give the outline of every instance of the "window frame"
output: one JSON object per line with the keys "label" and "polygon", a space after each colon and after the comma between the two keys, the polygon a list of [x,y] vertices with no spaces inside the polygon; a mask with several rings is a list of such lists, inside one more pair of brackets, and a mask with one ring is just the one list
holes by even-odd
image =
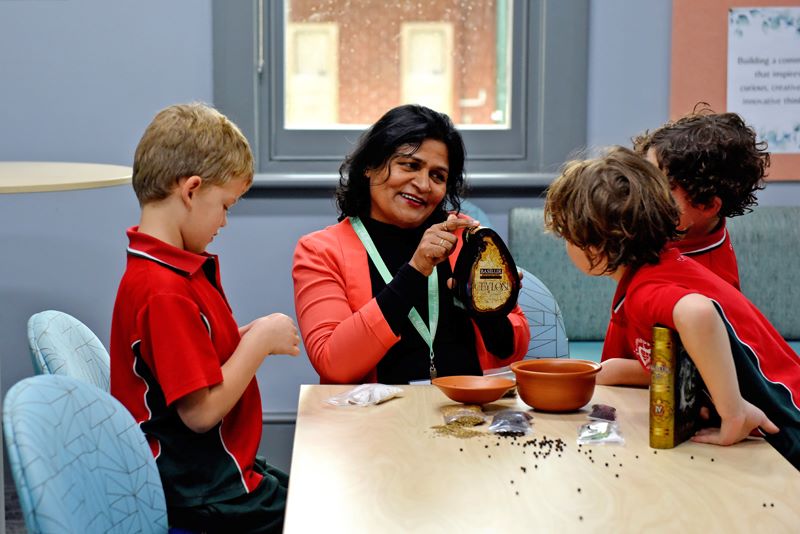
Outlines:
{"label": "window frame", "polygon": [[[510,72],[522,74],[511,77],[510,129],[460,127],[466,145],[468,181],[472,187],[503,187],[546,185],[552,180],[554,171],[570,154],[584,146],[586,138],[589,0],[495,0],[507,2],[513,13]],[[284,128],[284,1],[252,0],[248,3],[213,0],[214,66],[214,104],[238,123],[253,146],[257,164],[255,186],[291,187],[332,186],[338,178],[338,168],[345,155],[353,148],[363,129],[351,128],[317,130]]]}

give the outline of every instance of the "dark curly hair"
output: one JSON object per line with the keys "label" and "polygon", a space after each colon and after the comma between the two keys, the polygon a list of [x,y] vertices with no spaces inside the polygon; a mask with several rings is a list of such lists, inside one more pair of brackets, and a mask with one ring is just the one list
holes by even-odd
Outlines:
{"label": "dark curly hair", "polygon": [[636,267],[659,262],[660,253],[667,243],[680,237],[678,208],[671,194],[668,180],[655,166],[629,149],[622,147],[612,147],[603,155],[597,158],[567,162],[562,168],[560,175],[548,188],[544,210],[546,228],[586,252],[591,248],[595,252],[588,256],[592,269],[603,261],[607,262],[604,273],[612,273],[622,266]]}
{"label": "dark curly hair", "polygon": [[403,153],[408,155],[407,146],[413,154],[426,139],[438,140],[446,145],[448,153],[448,174],[445,198],[437,209],[444,210],[447,203],[450,209],[460,212],[461,196],[464,191],[464,173],[465,149],[462,137],[448,116],[420,105],[401,105],[388,111],[360,137],[357,147],[346,158],[339,169],[340,178],[335,194],[340,220],[350,216],[366,216],[370,213],[371,202],[369,178],[365,175],[368,170],[384,168],[397,153],[400,147],[404,147]]}
{"label": "dark curly hair", "polygon": [[770,160],[766,141],[757,141],[755,132],[737,113],[713,113],[705,103],[700,103],[692,113],[673,122],[669,122],[652,132],[647,131],[633,139],[635,151],[644,157],[652,147],[661,170],[667,174],[672,186],[679,186],[685,191],[691,203],[696,206],[708,206],[715,196],[721,199],[720,217],[733,217],[749,212],[757,203],[755,192],[764,188],[764,179]]}

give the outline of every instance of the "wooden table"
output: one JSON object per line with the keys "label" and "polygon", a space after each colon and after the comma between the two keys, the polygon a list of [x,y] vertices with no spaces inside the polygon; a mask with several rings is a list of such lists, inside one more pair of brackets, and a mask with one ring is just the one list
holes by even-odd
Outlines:
{"label": "wooden table", "polygon": [[[798,532],[800,528],[800,473],[763,440],[747,440],[729,448],[687,442],[674,449],[657,451],[648,447],[648,390],[598,386],[592,402],[615,405],[625,445],[577,446],[577,428],[587,420],[588,409],[569,414],[534,413],[534,434],[516,440],[488,435],[467,439],[436,435],[431,426],[442,424],[441,408],[452,403],[433,386],[403,386],[403,396],[374,407],[334,407],[324,400],[353,386],[301,386],[285,525],[286,533],[329,532],[454,532],[605,532]],[[528,408],[516,399],[505,399],[484,407],[485,412],[507,407]],[[560,454],[541,445],[543,439],[566,442]]]}
{"label": "wooden table", "polygon": [[0,161],[0,193],[19,193],[84,189],[113,186],[131,182],[132,168],[124,166],[105,164],[62,162],[42,162]]}

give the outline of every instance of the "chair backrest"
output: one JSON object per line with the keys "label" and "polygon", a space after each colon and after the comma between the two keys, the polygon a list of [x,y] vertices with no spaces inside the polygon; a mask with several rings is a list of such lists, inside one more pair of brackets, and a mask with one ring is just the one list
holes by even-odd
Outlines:
{"label": "chair backrest", "polygon": [[481,226],[489,228],[492,228],[491,221],[487,213],[481,208],[469,200],[462,200],[460,208],[461,212],[469,216],[473,219],[479,221]]}
{"label": "chair backrest", "polygon": [[6,395],[3,410],[3,428],[9,461],[27,528],[31,533],[167,532],[166,504],[160,477],[150,449],[142,432],[126,408],[109,394],[85,382],[67,376],[41,375],[24,379],[13,386]]}
{"label": "chair backrest", "polygon": [[530,330],[531,337],[525,359],[569,357],[569,347],[560,308],[556,300],[548,288],[535,275],[519,267],[523,274],[522,285],[518,298],[518,303],[525,314]]}
{"label": "chair backrest", "polygon": [[106,391],[110,389],[110,359],[108,353],[99,339],[89,328],[77,319],[63,312],[52,310],[48,310],[32,315],[28,322],[28,339],[34,369],[37,374],[54,374],[70,376],[89,382]]}
{"label": "chair backrest", "polygon": [[800,207],[769,207],[756,207],[751,213],[728,220],[728,225],[739,268],[741,290],[760,310],[784,337],[793,340],[800,339],[800,313],[798,313],[797,297],[800,287]]}
{"label": "chair backrest", "polygon": [[615,287],[613,281],[606,277],[593,277],[585,275],[574,266],[566,253],[563,240],[544,232],[543,208],[515,208],[510,211],[509,224],[509,248],[518,266],[530,271],[550,290],[561,310],[567,337],[572,341],[596,341],[604,339],[610,316],[610,309]]}

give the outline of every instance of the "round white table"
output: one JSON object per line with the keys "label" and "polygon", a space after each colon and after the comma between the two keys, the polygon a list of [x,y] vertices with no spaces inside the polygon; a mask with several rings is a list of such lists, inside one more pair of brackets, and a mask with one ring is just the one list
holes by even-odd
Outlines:
{"label": "round white table", "polygon": [[86,189],[112,186],[130,183],[133,169],[125,166],[106,164],[63,162],[44,162],[0,161],[0,193],[19,193]]}

